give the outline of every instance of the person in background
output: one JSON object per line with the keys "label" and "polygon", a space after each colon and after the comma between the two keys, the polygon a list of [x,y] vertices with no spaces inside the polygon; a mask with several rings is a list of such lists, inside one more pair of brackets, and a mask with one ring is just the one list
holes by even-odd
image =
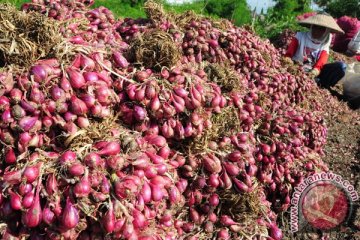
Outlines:
{"label": "person in background", "polygon": [[329,57],[329,53],[332,37],[332,33],[344,33],[343,31],[332,17],[323,13],[319,13],[315,15],[299,21],[299,24],[310,28],[308,32],[297,32],[288,47],[285,56],[285,62],[293,61],[303,66],[304,70],[314,77],[318,84],[322,87],[328,88],[334,86],[340,79],[344,77],[346,69],[346,64],[342,62],[327,63]]}

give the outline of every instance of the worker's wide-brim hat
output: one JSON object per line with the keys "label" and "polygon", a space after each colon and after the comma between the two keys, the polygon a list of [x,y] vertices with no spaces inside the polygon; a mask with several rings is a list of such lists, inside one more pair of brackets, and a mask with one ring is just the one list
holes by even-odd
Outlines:
{"label": "worker's wide-brim hat", "polygon": [[324,27],[329,28],[331,32],[336,33],[341,33],[343,34],[344,32],[332,17],[328,15],[320,14],[316,14],[316,15],[308,17],[308,18],[301,20],[298,23],[301,25],[306,26],[308,27],[312,25],[316,25]]}

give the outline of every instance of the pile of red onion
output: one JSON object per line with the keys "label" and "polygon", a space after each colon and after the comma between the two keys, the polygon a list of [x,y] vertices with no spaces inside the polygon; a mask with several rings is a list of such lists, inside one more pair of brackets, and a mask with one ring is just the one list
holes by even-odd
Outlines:
{"label": "pile of red onion", "polygon": [[[62,27],[62,34],[72,52],[67,57],[42,59],[25,71],[8,70],[0,73],[0,112],[2,120],[0,127],[1,153],[4,160],[0,165],[0,219],[5,225],[3,239],[129,239],[151,240],[160,239],[233,239],[252,236],[252,239],[282,239],[282,232],[277,225],[277,214],[288,210],[293,188],[311,173],[328,168],[321,161],[326,138],[326,129],[321,106],[310,95],[319,96],[316,86],[301,70],[295,77],[280,65],[281,54],[269,43],[244,29],[233,26],[226,30],[218,28],[208,19],[193,20],[182,29],[168,22],[159,26],[149,19],[132,19],[116,20],[107,8],[88,9],[92,1],[34,1],[23,5],[23,11],[37,11],[58,20]],[[181,60],[172,68],[146,68],[126,57],[132,41],[143,33],[157,28],[170,32],[175,44],[184,51]],[[217,79],[206,70],[215,64],[229,70],[238,82],[230,90],[222,79]],[[247,213],[239,203],[258,206]],[[236,118],[226,118],[228,111]]]}

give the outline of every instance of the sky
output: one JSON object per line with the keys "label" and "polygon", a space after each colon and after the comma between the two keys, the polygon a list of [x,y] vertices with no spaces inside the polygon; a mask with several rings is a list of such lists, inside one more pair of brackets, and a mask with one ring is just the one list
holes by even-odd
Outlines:
{"label": "sky", "polygon": [[264,12],[266,12],[266,9],[274,5],[273,1],[269,0],[247,0],[248,5],[249,5],[252,10],[256,7],[256,12],[259,13],[261,12],[261,9],[264,9]]}
{"label": "sky", "polygon": [[[248,5],[249,5],[251,10],[255,9],[256,7],[256,12],[259,13],[261,12],[261,8],[262,10],[263,8],[265,13],[267,9],[268,8],[274,5],[273,1],[271,0],[247,0]],[[171,3],[176,3],[180,4],[184,2],[190,2],[193,0],[166,0]],[[315,11],[317,8],[318,7],[314,4],[312,4],[312,7]],[[222,0],[218,0],[220,1]]]}

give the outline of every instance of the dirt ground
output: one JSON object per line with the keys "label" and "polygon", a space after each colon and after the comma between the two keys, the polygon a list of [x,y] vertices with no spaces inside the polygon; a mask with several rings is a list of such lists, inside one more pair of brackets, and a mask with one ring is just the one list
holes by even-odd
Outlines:
{"label": "dirt ground", "polygon": [[[351,109],[342,94],[342,87],[341,82],[330,91],[334,101],[329,102],[327,114],[325,117],[328,128],[328,134],[327,143],[325,147],[325,156],[323,160],[327,163],[331,171],[342,176],[352,184],[360,196],[360,113],[360,109]],[[348,225],[332,231],[328,232],[298,233],[296,236],[287,231],[289,214],[285,213],[283,216],[285,228],[285,239],[320,239],[327,240],[350,239],[348,240],[356,239],[360,240],[360,202],[356,201],[353,207],[353,213]],[[333,53],[336,58],[348,63],[353,59]]]}

